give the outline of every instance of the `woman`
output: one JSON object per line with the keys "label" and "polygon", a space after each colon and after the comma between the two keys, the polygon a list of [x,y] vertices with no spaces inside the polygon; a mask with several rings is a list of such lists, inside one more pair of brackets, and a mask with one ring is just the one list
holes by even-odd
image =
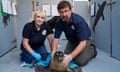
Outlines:
{"label": "woman", "polygon": [[44,43],[46,38],[48,39],[50,46],[51,48],[52,39],[51,30],[49,26],[48,27],[48,23],[47,25],[45,21],[46,17],[46,13],[43,11],[35,11],[34,14],[34,19],[33,21],[26,24],[25,25],[23,29],[22,40],[21,49],[22,51],[21,58],[25,63],[30,64],[34,61],[37,60],[37,61],[42,60],[46,60],[46,59],[48,55],[48,53],[45,47]]}

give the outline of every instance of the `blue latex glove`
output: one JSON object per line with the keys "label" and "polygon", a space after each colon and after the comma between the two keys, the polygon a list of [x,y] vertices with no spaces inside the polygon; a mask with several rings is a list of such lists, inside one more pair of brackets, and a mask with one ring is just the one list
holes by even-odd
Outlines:
{"label": "blue latex glove", "polygon": [[30,54],[34,57],[35,57],[36,60],[40,60],[41,59],[41,55],[39,53],[33,52]]}
{"label": "blue latex glove", "polygon": [[37,66],[38,65],[45,67],[49,65],[51,59],[51,55],[49,54],[46,59],[47,60],[40,60],[37,62]]}

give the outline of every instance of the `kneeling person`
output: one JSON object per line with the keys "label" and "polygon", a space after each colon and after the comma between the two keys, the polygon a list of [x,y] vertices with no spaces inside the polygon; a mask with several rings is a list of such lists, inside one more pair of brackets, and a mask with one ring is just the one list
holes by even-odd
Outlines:
{"label": "kneeling person", "polygon": [[87,42],[89,38],[91,35],[91,33],[87,23],[86,22],[81,16],[77,14],[72,12],[72,8],[69,2],[67,1],[62,1],[58,4],[57,8],[60,15],[60,19],[59,17],[57,21],[56,20],[55,30],[53,42],[52,49],[52,54],[53,56],[56,51],[58,46],[59,39],[63,31],[68,41],[68,43],[64,52],[66,55],[63,61],[62,60],[62,65],[65,66],[67,66],[72,60],[77,64],[81,66],[81,65],[85,65],[88,61],[94,57],[95,57],[96,53],[96,52],[95,48],[92,47],[87,44]]}
{"label": "kneeling person", "polygon": [[45,60],[47,58],[48,52],[46,48],[45,47],[44,43],[46,38],[48,39],[48,40],[51,48],[51,43],[52,39],[51,30],[49,26],[48,25],[47,23],[46,25],[45,18],[46,20],[46,15],[44,11],[35,11],[34,14],[34,20],[26,24],[25,25],[23,29],[22,36],[21,51],[22,49],[21,59],[25,62],[29,64],[31,64],[34,60],[38,60],[38,61],[42,59],[43,60]]}

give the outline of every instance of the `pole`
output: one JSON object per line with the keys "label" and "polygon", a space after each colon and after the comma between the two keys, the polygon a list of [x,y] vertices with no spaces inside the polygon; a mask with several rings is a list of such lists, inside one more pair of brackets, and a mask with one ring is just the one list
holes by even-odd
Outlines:
{"label": "pole", "polygon": [[112,56],[112,0],[110,0],[110,56]]}

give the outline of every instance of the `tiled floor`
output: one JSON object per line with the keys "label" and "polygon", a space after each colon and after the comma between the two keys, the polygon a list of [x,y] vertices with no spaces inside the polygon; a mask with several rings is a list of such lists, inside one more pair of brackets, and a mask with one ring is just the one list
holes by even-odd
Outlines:
{"label": "tiled floor", "polygon": [[[98,53],[97,57],[89,62],[88,65],[87,65],[83,67],[82,68],[83,72],[120,72],[120,61],[119,61],[115,59],[110,57],[109,55],[98,49],[97,48]],[[19,55],[20,51],[17,47],[16,49],[13,50],[4,56],[0,58],[0,72],[35,72],[34,69],[30,68],[22,67],[19,65],[21,64]]]}
{"label": "tiled floor", "polygon": [[83,68],[83,72],[120,72],[120,61],[117,60],[111,57],[107,54],[104,52],[98,49],[97,48],[98,53],[97,57],[89,62],[89,64],[84,67]]}

